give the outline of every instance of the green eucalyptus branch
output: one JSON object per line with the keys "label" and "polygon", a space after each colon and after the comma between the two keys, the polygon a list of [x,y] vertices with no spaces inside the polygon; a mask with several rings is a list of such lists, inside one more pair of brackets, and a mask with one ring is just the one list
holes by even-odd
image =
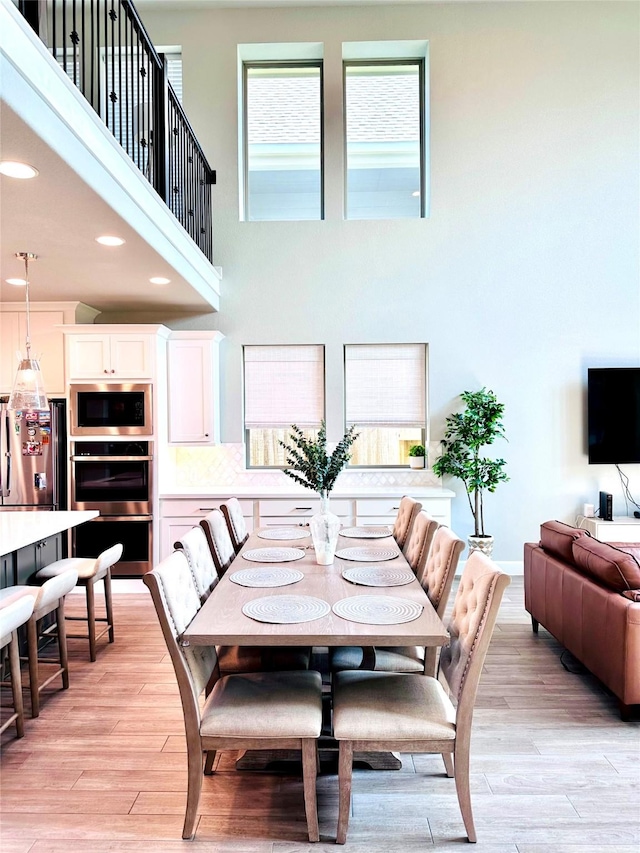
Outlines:
{"label": "green eucalyptus branch", "polygon": [[355,426],[351,426],[339,442],[331,455],[327,455],[326,442],[326,423],[322,421],[316,441],[305,437],[302,430],[296,425],[292,425],[289,442],[279,441],[286,453],[285,459],[286,467],[284,473],[300,485],[327,496],[332,489],[339,474],[351,459],[350,449],[358,437]]}

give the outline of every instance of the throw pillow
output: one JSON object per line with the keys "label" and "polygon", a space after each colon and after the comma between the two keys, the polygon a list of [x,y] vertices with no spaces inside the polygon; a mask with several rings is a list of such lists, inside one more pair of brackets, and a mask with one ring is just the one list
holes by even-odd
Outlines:
{"label": "throw pillow", "polygon": [[572,527],[570,525],[557,521],[549,521],[542,524],[540,528],[540,546],[547,552],[560,559],[573,564],[574,560],[572,550],[573,542],[577,539],[588,536],[587,531]]}
{"label": "throw pillow", "polygon": [[632,555],[611,545],[589,537],[584,537],[574,541],[572,548],[575,565],[587,574],[606,586],[620,592],[640,589],[640,566]]}

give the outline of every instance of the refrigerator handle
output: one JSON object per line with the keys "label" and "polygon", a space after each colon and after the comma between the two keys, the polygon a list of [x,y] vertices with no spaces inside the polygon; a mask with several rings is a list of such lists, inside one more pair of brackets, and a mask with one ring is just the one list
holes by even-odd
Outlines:
{"label": "refrigerator handle", "polygon": [[50,409],[51,423],[51,430],[50,437],[52,442],[50,450],[52,455],[50,492],[54,510],[61,509],[57,504],[58,499],[58,467],[59,449],[58,444],[60,440],[59,433],[59,412],[56,405],[51,405]]}
{"label": "refrigerator handle", "polygon": [[10,442],[10,419],[8,410],[4,406],[0,412],[0,453],[2,456],[2,464],[0,468],[0,494],[4,497],[10,494],[11,465]]}

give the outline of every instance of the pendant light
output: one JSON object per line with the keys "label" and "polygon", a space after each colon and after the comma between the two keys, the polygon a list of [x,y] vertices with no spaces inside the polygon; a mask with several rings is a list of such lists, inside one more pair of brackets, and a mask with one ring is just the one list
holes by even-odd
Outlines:
{"label": "pendant light", "polygon": [[8,409],[12,410],[37,412],[50,410],[45,390],[38,360],[31,357],[30,321],[29,282],[28,263],[37,259],[37,255],[29,252],[17,252],[16,257],[23,260],[25,265],[26,328],[26,358],[21,356],[13,387],[8,403]]}

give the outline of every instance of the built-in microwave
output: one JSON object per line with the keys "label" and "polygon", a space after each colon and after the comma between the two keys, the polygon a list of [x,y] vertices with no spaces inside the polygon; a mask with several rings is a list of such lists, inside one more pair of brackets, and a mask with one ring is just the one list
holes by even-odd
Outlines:
{"label": "built-in microwave", "polygon": [[74,436],[110,436],[153,435],[152,410],[152,388],[150,384],[141,384],[125,383],[121,384],[105,383],[96,384],[76,384],[70,386],[70,434]]}

